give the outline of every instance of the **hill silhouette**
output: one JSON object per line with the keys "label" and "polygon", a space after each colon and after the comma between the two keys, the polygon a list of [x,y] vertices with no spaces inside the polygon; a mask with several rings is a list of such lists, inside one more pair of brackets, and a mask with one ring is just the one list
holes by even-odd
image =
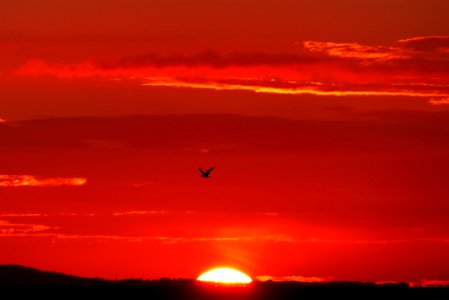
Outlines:
{"label": "hill silhouette", "polygon": [[[200,283],[193,279],[176,279],[162,278],[157,280],[128,279],[115,281],[97,278],[86,278],[54,272],[44,271],[33,268],[17,265],[0,265],[0,290],[12,289],[16,295],[25,294],[31,291],[44,292],[46,296],[51,294],[64,295],[90,295],[95,294],[132,297],[136,294],[141,299],[142,295],[157,299],[242,299],[261,299],[265,300],[280,299],[314,298],[327,295],[331,292],[335,296],[353,296],[362,297],[376,295],[380,296],[391,295],[405,295],[420,294],[425,290],[426,294],[437,289],[411,288],[407,283],[387,284],[381,284],[349,281],[310,283],[300,282],[255,282],[247,287],[223,287]],[[439,292],[448,293],[449,289],[438,289]]]}
{"label": "hill silhouette", "polygon": [[90,278],[85,278],[56,272],[42,271],[34,268],[17,265],[0,265],[0,285],[58,285],[62,286],[67,285],[93,285],[104,284],[108,282],[107,280]]}

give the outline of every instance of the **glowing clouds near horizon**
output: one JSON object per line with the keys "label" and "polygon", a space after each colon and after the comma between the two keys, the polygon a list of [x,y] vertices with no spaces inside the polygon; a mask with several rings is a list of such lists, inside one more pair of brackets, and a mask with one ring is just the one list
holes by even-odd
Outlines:
{"label": "glowing clouds near horizon", "polygon": [[87,178],[69,177],[59,177],[49,178],[39,177],[31,175],[0,175],[0,187],[27,187],[25,186],[34,187],[45,187],[68,186],[82,186],[87,182]]}
{"label": "glowing clouds near horizon", "polygon": [[248,284],[252,282],[252,279],[247,275],[242,272],[235,269],[226,267],[216,268],[208,271],[200,275],[197,279],[198,281],[210,283],[227,284],[235,285],[236,284],[240,285],[241,284]]}
{"label": "glowing clouds near horizon", "polygon": [[145,86],[156,87],[189,88],[195,89],[252,91],[258,93],[294,95],[343,96],[378,96],[417,97],[425,99],[432,105],[448,105],[449,89],[449,74],[447,65],[449,54],[449,36],[422,36],[403,40],[387,45],[370,45],[354,42],[348,43],[313,41],[298,42],[300,53],[257,53],[237,52],[226,54],[219,52],[200,52],[188,55],[162,55],[150,54],[125,58],[117,58],[110,62],[101,63],[87,59],[72,63],[63,63],[47,59],[30,59],[8,74],[27,77],[50,76],[62,79],[85,78],[104,78],[112,80],[133,80]]}

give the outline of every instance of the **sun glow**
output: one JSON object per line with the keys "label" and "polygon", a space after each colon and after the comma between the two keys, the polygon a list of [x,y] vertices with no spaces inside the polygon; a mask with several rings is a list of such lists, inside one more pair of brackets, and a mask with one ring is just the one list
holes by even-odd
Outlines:
{"label": "sun glow", "polygon": [[225,267],[221,267],[223,268],[218,268],[210,270],[200,275],[197,279],[198,281],[225,284],[248,284],[252,282],[252,279],[247,275],[240,271],[231,268]]}

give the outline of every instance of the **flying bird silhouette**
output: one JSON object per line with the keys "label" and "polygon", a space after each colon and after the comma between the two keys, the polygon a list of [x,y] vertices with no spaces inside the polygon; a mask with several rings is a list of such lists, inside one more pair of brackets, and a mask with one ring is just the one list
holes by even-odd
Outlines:
{"label": "flying bird silhouette", "polygon": [[201,177],[208,178],[210,178],[210,176],[209,176],[211,172],[216,168],[214,167],[211,168],[205,171],[201,168],[199,168],[199,170],[201,173]]}

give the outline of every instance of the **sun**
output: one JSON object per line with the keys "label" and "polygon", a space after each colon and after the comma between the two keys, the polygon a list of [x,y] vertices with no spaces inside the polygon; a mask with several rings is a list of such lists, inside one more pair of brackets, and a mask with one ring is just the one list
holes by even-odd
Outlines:
{"label": "sun", "polygon": [[216,268],[208,271],[200,275],[197,279],[198,281],[225,284],[248,284],[252,282],[252,279],[247,275],[242,272],[232,268],[226,267],[219,267],[221,268]]}

